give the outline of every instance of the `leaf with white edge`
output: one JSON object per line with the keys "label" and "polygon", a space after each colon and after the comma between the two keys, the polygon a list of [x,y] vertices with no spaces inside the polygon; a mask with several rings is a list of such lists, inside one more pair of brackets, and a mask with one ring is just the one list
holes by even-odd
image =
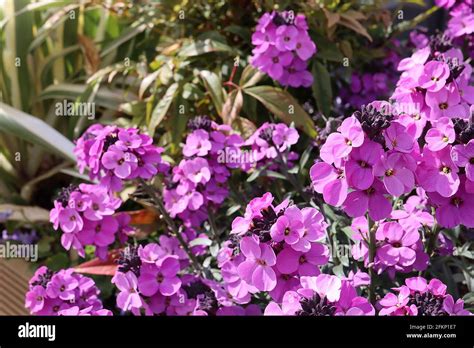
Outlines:
{"label": "leaf with white edge", "polygon": [[207,238],[197,238],[188,243],[190,247],[201,246],[209,246],[212,244],[212,240],[211,240]]}
{"label": "leaf with white edge", "polygon": [[75,161],[76,159],[73,153],[74,145],[72,142],[56,130],[40,119],[32,116],[9,106],[3,103],[0,103],[0,130],[12,135],[16,136],[31,143],[39,145],[50,151],[60,155],[67,160]]}

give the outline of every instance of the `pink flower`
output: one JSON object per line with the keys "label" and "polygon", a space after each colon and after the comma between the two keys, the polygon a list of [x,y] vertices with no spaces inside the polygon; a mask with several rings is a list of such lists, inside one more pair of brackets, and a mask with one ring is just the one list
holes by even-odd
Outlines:
{"label": "pink flower", "polygon": [[447,78],[449,77],[450,73],[449,67],[446,63],[439,61],[434,61],[434,60],[427,63],[424,67],[422,75],[420,76],[418,80],[420,87],[424,88],[428,91],[433,92],[437,92],[445,86]]}
{"label": "pink flower", "polygon": [[407,286],[403,286],[399,288],[398,296],[392,293],[385,294],[387,295],[379,301],[378,304],[383,307],[379,312],[380,316],[392,315],[399,316],[403,316],[409,314],[413,315],[417,315],[418,311],[415,305],[407,306],[409,300],[410,290]]}
{"label": "pink flower", "polygon": [[422,66],[426,61],[430,55],[431,51],[430,47],[428,46],[424,48],[416,51],[411,57],[405,58],[401,60],[398,66],[398,70],[400,71],[404,71],[409,70],[417,66]]}
{"label": "pink flower", "polygon": [[338,277],[330,275],[324,274],[320,274],[319,276],[313,277],[304,276],[300,278],[302,288],[298,290],[299,294],[307,298],[311,298],[315,292],[322,298],[326,297],[329,302],[335,302],[339,300],[341,293],[342,281]]}
{"label": "pink flower", "polygon": [[113,278],[111,283],[114,283],[121,292],[117,295],[117,306],[123,310],[127,311],[136,308],[140,308],[142,305],[142,300],[138,292],[137,287],[138,282],[136,276],[131,272],[123,273],[117,272]]}
{"label": "pink flower", "polygon": [[462,183],[456,193],[451,196],[445,197],[435,192],[429,193],[429,197],[436,206],[436,217],[439,224],[444,227],[449,228],[453,228],[460,224],[462,224],[468,227],[474,227],[474,214],[472,213],[474,210],[474,194],[466,192],[465,187]]}
{"label": "pink flower", "polygon": [[138,160],[136,156],[130,152],[124,152],[117,146],[113,145],[108,148],[107,152],[103,155],[101,160],[102,164],[106,169],[113,170],[114,174],[118,177],[122,179],[126,179],[132,172],[132,171],[136,169]]}
{"label": "pink flower", "polygon": [[464,302],[462,299],[458,299],[455,303],[453,298],[451,295],[447,295],[444,300],[443,304],[443,308],[445,312],[452,316],[467,316],[472,315],[470,312],[464,309]]}
{"label": "pink flower", "polygon": [[353,150],[348,161],[345,166],[348,181],[351,187],[363,190],[368,189],[372,184],[374,180],[373,167],[379,160],[383,152],[381,145],[375,142],[368,140],[366,140],[362,146]]}
{"label": "pink flower", "polygon": [[291,206],[285,210],[284,215],[280,216],[270,230],[270,234],[275,242],[280,242],[284,240],[287,244],[291,245],[297,243],[301,237],[303,233],[303,217],[301,212],[297,206]]}
{"label": "pink flower", "polygon": [[206,156],[210,151],[212,146],[209,140],[209,133],[202,129],[198,129],[193,132],[187,136],[185,145],[183,149],[183,155],[188,157],[197,156]]}
{"label": "pink flower", "polygon": [[324,220],[324,216],[315,208],[306,207],[301,210],[303,221],[303,227],[302,234],[298,242],[292,245],[293,249],[300,251],[306,252],[311,249],[311,242],[315,242],[319,239],[323,238],[326,233],[327,224]]}
{"label": "pink flower", "polygon": [[434,152],[424,147],[422,161],[416,171],[417,180],[422,187],[428,192],[436,192],[445,197],[451,197],[458,189],[460,182],[458,174],[458,168],[451,159],[450,146],[438,151]]}
{"label": "pink flower", "polygon": [[414,136],[408,132],[406,127],[401,124],[397,122],[392,122],[389,128],[384,131],[384,134],[386,145],[390,150],[394,150],[405,153],[409,153],[412,152],[415,143]]}
{"label": "pink flower", "polygon": [[272,248],[266,244],[260,244],[252,237],[244,237],[240,243],[240,249],[246,258],[247,259],[238,266],[238,273],[247,283],[251,284],[261,291],[271,291],[276,285],[276,274],[272,268],[276,263],[276,257]]}
{"label": "pink flower", "polygon": [[449,118],[441,118],[436,122],[435,127],[429,129],[425,137],[427,144],[428,149],[432,151],[438,151],[444,148],[449,144],[453,143],[455,139],[456,135],[454,130],[454,126],[452,122]]}
{"label": "pink flower", "polygon": [[274,302],[270,302],[265,309],[264,314],[265,315],[279,316],[284,315],[294,315],[301,310],[301,306],[300,302],[301,296],[297,292],[293,291],[287,291],[283,297],[281,306]]}
{"label": "pink flower", "polygon": [[374,168],[374,175],[384,178],[382,180],[388,192],[392,195],[397,197],[412,190],[415,184],[413,172],[405,167],[400,153],[393,153],[387,156],[389,157],[382,156],[380,160]]}
{"label": "pink flower", "polygon": [[381,220],[389,216],[392,209],[392,206],[390,202],[384,195],[386,192],[384,186],[377,178],[367,190],[357,190],[350,193],[344,203],[343,206],[344,211],[351,217],[356,217],[363,216],[368,211],[371,218],[376,221]]}
{"label": "pink flower", "polygon": [[377,240],[385,241],[386,244],[377,249],[377,256],[385,266],[392,266],[399,265],[403,267],[412,265],[416,259],[416,253],[413,248],[420,238],[417,231],[406,232],[398,222],[387,222],[382,224],[381,224],[377,230],[376,235]]}
{"label": "pink flower", "polygon": [[468,142],[468,143],[464,145],[462,144],[454,146],[451,152],[451,157],[456,165],[460,167],[465,167],[466,175],[467,179],[474,182],[474,138]]}
{"label": "pink flower", "polygon": [[174,256],[167,256],[157,262],[157,266],[151,265],[148,267],[142,267],[139,279],[139,289],[142,294],[146,296],[151,296],[159,292],[165,296],[170,296],[176,293],[181,288],[181,281],[177,275],[180,269],[178,257]]}
{"label": "pink flower", "polygon": [[310,175],[312,182],[312,184],[316,192],[324,194],[323,195],[325,202],[336,207],[341,205],[347,197],[348,191],[348,185],[343,168],[338,168],[324,162],[318,162],[313,165],[310,170]]}
{"label": "pink flower", "polygon": [[364,143],[364,134],[360,123],[355,116],[351,116],[343,121],[341,125],[338,129],[339,133],[336,132],[329,135],[325,143],[320,150],[320,156],[325,162],[330,164],[347,156],[351,153],[352,149],[359,147]]}
{"label": "pink flower", "polygon": [[454,118],[469,118],[469,108],[467,104],[461,103],[461,99],[458,90],[454,87],[449,88],[444,88],[436,92],[432,92],[428,91],[425,98],[427,104],[430,108],[430,119],[435,120],[439,119],[443,117]]}

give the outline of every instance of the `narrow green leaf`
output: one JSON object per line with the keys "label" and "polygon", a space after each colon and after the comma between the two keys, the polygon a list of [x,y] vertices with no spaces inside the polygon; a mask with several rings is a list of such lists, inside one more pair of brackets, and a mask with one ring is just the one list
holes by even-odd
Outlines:
{"label": "narrow green leaf", "polygon": [[211,39],[207,39],[202,41],[191,42],[188,44],[183,46],[178,54],[178,56],[182,58],[186,58],[193,57],[212,52],[223,52],[234,53],[234,49],[227,45],[223,43]]}
{"label": "narrow green leaf", "polygon": [[297,128],[299,128],[305,132],[309,137],[314,138],[317,134],[312,120],[310,117],[294,98],[288,92],[272,86],[257,86],[243,89],[245,93],[260,101],[269,111],[273,113],[283,121],[289,125],[294,122]]}
{"label": "narrow green leaf", "polygon": [[313,91],[313,95],[317,102],[317,106],[320,112],[322,112],[325,116],[329,116],[331,109],[332,101],[332,97],[331,80],[328,72],[324,65],[317,61],[315,61],[313,67],[312,72],[314,79],[312,87]]}
{"label": "narrow green leaf", "polygon": [[173,83],[167,90],[164,96],[160,100],[154,109],[152,113],[149,125],[148,130],[151,136],[153,135],[157,126],[158,126],[165,116],[175,96],[178,89],[179,83]]}
{"label": "narrow green leaf", "polygon": [[200,73],[201,78],[203,79],[204,85],[206,89],[209,93],[216,109],[219,115],[221,116],[225,98],[224,97],[221,78],[218,75],[211,71],[206,70],[202,70]]}

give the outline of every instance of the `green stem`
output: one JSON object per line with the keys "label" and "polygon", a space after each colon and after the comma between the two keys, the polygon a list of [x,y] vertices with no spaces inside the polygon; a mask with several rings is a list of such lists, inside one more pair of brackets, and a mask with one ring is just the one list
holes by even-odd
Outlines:
{"label": "green stem", "polygon": [[200,273],[205,273],[201,265],[198,261],[195,256],[190,249],[187,243],[180,232],[174,221],[169,215],[164,206],[162,200],[157,191],[144,180],[139,178],[139,180],[143,188],[149,196],[156,207],[160,212],[163,218],[173,233],[177,238],[183,249],[186,253],[190,260],[193,267],[196,271]]}
{"label": "green stem", "polygon": [[400,23],[396,26],[391,34],[392,38],[393,37],[405,31],[411,30],[412,29],[425,20],[434,13],[438,10],[440,9],[440,7],[434,6],[425,11],[426,12],[421,13],[411,20],[409,21],[404,21]]}
{"label": "green stem", "polygon": [[368,224],[369,242],[369,274],[370,278],[369,291],[369,301],[374,305],[376,300],[375,293],[375,284],[376,274],[374,269],[374,265],[376,250],[375,222],[367,215]]}
{"label": "green stem", "polygon": [[439,225],[436,223],[435,223],[430,233],[429,232],[429,237],[428,242],[426,248],[426,253],[431,257],[436,247],[437,243],[438,236],[440,231],[441,230]]}

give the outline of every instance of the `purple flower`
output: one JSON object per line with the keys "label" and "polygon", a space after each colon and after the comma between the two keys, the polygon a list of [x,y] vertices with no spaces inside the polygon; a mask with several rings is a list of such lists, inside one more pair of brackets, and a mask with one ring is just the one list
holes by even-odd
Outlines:
{"label": "purple flower", "polygon": [[347,178],[350,186],[358,189],[365,190],[371,186],[374,180],[373,168],[380,158],[382,156],[383,150],[380,144],[367,140],[362,146],[353,150],[345,166]]}
{"label": "purple flower", "polygon": [[209,133],[201,129],[197,129],[192,133],[187,136],[185,145],[183,149],[183,155],[188,156],[186,157],[198,156],[202,157],[207,155],[213,146],[209,140]]}
{"label": "purple flower", "polygon": [[451,153],[451,157],[455,165],[459,167],[464,167],[465,169],[467,179],[474,182],[474,138],[466,144],[455,145],[452,149]]}
{"label": "purple flower", "polygon": [[133,154],[129,152],[125,152],[121,150],[118,146],[111,146],[108,150],[103,156],[101,161],[103,165],[106,169],[113,170],[114,174],[121,179],[125,179],[130,176],[133,170],[136,169],[137,163],[138,162],[137,157]]}
{"label": "purple flower", "polygon": [[275,224],[270,228],[270,234],[273,240],[277,242],[285,241],[289,245],[295,244],[299,241],[302,236],[303,232],[303,217],[301,211],[295,206],[291,206],[285,210],[284,214],[276,220]]}
{"label": "purple flower", "polygon": [[436,192],[445,197],[450,197],[457,191],[460,183],[459,177],[457,173],[458,169],[451,158],[451,148],[449,146],[439,151],[434,152],[424,147],[422,161],[416,171],[417,180],[424,189],[428,192]]}
{"label": "purple flower", "polygon": [[386,192],[381,182],[375,179],[372,185],[367,190],[357,190],[350,193],[349,194],[343,205],[344,210],[350,217],[358,217],[363,215],[368,211],[370,217],[376,221],[381,220],[389,216],[392,209],[392,206],[389,200],[384,196]]}
{"label": "purple flower", "polygon": [[374,168],[374,174],[379,177],[383,177],[382,181],[383,181],[385,187],[390,194],[397,197],[412,190],[415,184],[414,175],[412,171],[404,166],[404,162],[400,153],[393,153],[387,156],[389,157],[382,156],[377,164]]}
{"label": "purple flower", "polygon": [[436,127],[429,129],[425,137],[427,144],[427,148],[432,151],[438,151],[444,148],[450,144],[454,142],[456,134],[455,135],[454,126],[452,122],[449,118],[440,118],[436,123]]}
{"label": "purple flower", "polygon": [[403,267],[411,265],[416,261],[416,253],[413,248],[420,238],[418,232],[413,231],[409,232],[405,231],[400,224],[393,222],[387,222],[380,225],[376,233],[376,239],[386,242],[381,248],[377,248],[377,256],[385,266],[393,266],[398,264]]}
{"label": "purple flower", "polygon": [[130,272],[125,273],[117,272],[113,278],[112,281],[117,287],[121,291],[117,296],[117,303],[118,307],[125,311],[130,310],[133,308],[140,308],[143,302],[139,294],[137,289],[138,281],[134,273]]}
{"label": "purple flower", "polygon": [[347,197],[348,191],[348,185],[343,168],[338,168],[324,162],[318,162],[313,165],[310,170],[310,175],[312,182],[312,184],[316,192],[322,193],[325,201],[327,203],[337,207],[343,204]]}
{"label": "purple flower", "polygon": [[436,92],[440,90],[445,86],[447,78],[449,77],[450,73],[449,67],[446,63],[438,61],[429,61],[424,67],[423,72],[418,81],[421,87],[431,92]]}
{"label": "purple flower", "polygon": [[335,162],[338,159],[348,156],[354,148],[360,147],[364,142],[364,135],[359,121],[353,116],[352,116],[343,121],[338,130],[340,133],[335,132],[330,134],[320,151],[320,156],[325,162],[330,164]]}
{"label": "purple flower", "polygon": [[177,257],[173,256],[166,256],[166,257],[158,261],[159,267],[152,266],[142,269],[141,274],[138,280],[140,293],[146,296],[151,296],[158,292],[165,296],[170,296],[176,293],[181,288],[181,281],[177,275],[180,269],[180,265]]}
{"label": "purple flower", "polygon": [[466,104],[460,103],[461,101],[460,95],[457,89],[453,87],[454,88],[444,88],[436,92],[432,92],[428,91],[426,94],[426,104],[431,108],[430,115],[430,119],[435,120],[439,119],[443,117],[454,118],[469,118],[469,109]]}
{"label": "purple flower", "polygon": [[240,243],[240,247],[241,251],[246,258],[247,259],[238,266],[238,272],[241,278],[250,284],[251,284],[261,291],[270,291],[276,286],[276,274],[272,268],[276,263],[276,257],[274,252],[271,247],[265,244],[259,244],[254,237],[243,237]]}

